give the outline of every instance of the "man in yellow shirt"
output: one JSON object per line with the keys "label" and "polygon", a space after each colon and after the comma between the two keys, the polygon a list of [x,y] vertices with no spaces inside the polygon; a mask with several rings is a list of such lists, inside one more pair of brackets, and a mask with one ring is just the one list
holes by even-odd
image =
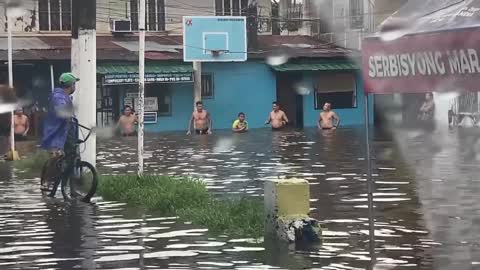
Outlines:
{"label": "man in yellow shirt", "polygon": [[238,133],[243,133],[248,131],[248,124],[246,120],[245,119],[245,114],[242,112],[241,111],[238,115],[238,119],[234,121],[233,125],[232,126],[232,131]]}

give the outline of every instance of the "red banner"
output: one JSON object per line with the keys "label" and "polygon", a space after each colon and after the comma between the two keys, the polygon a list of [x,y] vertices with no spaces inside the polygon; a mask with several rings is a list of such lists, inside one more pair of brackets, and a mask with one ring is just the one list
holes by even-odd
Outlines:
{"label": "red banner", "polygon": [[480,91],[480,28],[472,28],[468,29],[452,30],[418,34],[406,36],[392,41],[383,41],[378,38],[368,38],[363,41],[362,50],[362,68],[365,92],[375,94],[408,93],[442,92],[459,91]]}

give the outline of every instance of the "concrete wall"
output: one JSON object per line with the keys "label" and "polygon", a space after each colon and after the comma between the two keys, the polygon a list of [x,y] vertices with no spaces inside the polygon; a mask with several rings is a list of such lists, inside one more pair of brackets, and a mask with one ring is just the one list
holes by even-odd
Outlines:
{"label": "concrete wall", "polygon": [[375,15],[375,21],[377,26],[383,22],[383,21],[400,8],[409,1],[407,0],[397,0],[393,1],[389,0],[376,0],[375,3],[374,11]]}
{"label": "concrete wall", "polygon": [[[290,35],[311,35],[318,36],[322,39],[328,42],[334,42],[340,46],[349,48],[360,49],[363,37],[377,30],[378,25],[408,1],[406,0],[358,0],[363,2],[363,27],[358,29],[351,29],[352,14],[350,14],[350,0],[303,0],[304,5],[303,18],[298,19],[315,19],[319,18],[323,20],[323,23],[328,24],[327,29],[322,29],[322,33],[314,33],[311,22],[307,21],[303,22],[302,27],[297,31],[290,31],[284,30],[281,34]],[[293,0],[281,0],[280,5],[280,17],[286,16],[287,1],[288,2]]]}
{"label": "concrete wall", "polygon": [[[24,12],[23,16],[14,19],[14,24],[13,28],[12,28],[14,32],[26,32],[24,33],[34,32],[38,31],[38,8],[37,1],[24,1],[22,12]],[[1,1],[0,6],[0,34],[6,34],[7,29],[6,24],[6,1]]]}
{"label": "concrete wall", "polygon": [[169,90],[172,94],[172,114],[169,116],[158,116],[158,124],[145,124],[146,131],[152,131],[156,132],[161,131],[168,131],[187,130],[187,125],[192,113],[193,105],[193,83],[182,83],[180,84],[172,84],[168,86]]}
{"label": "concrete wall", "polygon": [[[269,66],[261,63],[249,62],[245,63],[208,63],[203,65],[203,72],[213,74],[214,82],[214,98],[203,100],[205,109],[209,111],[213,120],[213,129],[230,129],[239,112],[244,112],[251,128],[257,128],[262,127],[271,109],[271,102],[276,99],[276,84],[275,75]],[[184,83],[180,84],[173,84],[167,85],[172,94],[172,112],[171,116],[159,116],[157,124],[146,124],[147,131],[167,131],[186,130],[193,108],[193,84],[189,83]]]}
{"label": "concrete wall", "polygon": [[[166,24],[166,31],[170,34],[182,34],[182,17],[187,15],[196,16],[215,16],[214,0],[187,0],[181,1],[165,0]],[[130,0],[97,0],[97,34],[110,34],[110,21],[113,19],[130,19]],[[20,17],[15,21],[14,30],[15,34],[39,34],[38,11],[38,0],[25,0],[23,6],[25,10],[25,15]],[[259,12],[261,16],[269,17],[271,13],[271,7],[270,0],[258,0]],[[0,35],[4,35],[6,31],[5,24],[5,11],[6,1],[0,2]],[[68,34],[68,32],[57,32],[52,33],[61,34]],[[268,34],[272,32],[265,31],[264,34]]]}
{"label": "concrete wall", "polygon": [[[357,87],[357,108],[347,109],[335,109],[335,104],[332,104],[334,111],[338,114],[341,119],[340,126],[349,126],[364,125],[364,102],[363,85],[360,72],[358,72],[356,77]],[[315,110],[314,91],[311,91],[309,94],[304,96],[304,127],[316,127],[318,119],[321,110]],[[373,123],[373,95],[370,99],[370,119],[371,123]],[[310,80],[313,86],[313,75],[311,74],[306,76],[306,81]]]}

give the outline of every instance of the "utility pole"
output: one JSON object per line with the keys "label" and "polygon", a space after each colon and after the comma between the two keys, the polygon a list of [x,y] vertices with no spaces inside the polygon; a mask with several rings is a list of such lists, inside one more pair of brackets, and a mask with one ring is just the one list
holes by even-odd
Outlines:
{"label": "utility pole", "polygon": [[248,49],[253,51],[257,48],[258,42],[258,5],[256,0],[251,0],[248,5],[247,12],[247,29]]}
{"label": "utility pole", "polygon": [[[8,39],[7,44],[8,42],[8,69],[9,87],[12,92],[14,87],[13,80],[13,46],[12,42],[13,20],[11,16],[7,16],[8,24]],[[10,148],[11,156],[12,160],[17,160],[19,159],[18,154],[15,150],[14,125],[15,127],[14,118],[14,113],[12,110],[11,114],[11,118],[10,139]]]}
{"label": "utility pole", "polygon": [[193,63],[194,81],[194,94],[193,92],[194,100],[194,110],[195,108],[195,103],[199,101],[201,101],[202,97],[201,98],[202,85],[202,81],[201,77],[202,71],[202,62],[198,61],[194,61]]}
{"label": "utility pole", "polygon": [[[96,92],[97,88],[96,59],[96,0],[72,0],[72,37],[71,60],[71,67],[72,73],[80,79],[76,86],[76,92],[73,98],[74,104],[77,109],[76,116],[81,124],[88,127],[96,127]],[[82,159],[90,163],[95,166],[96,160],[96,137],[94,133],[85,144],[85,151],[82,152]]]}
{"label": "utility pole", "polygon": [[138,109],[139,113],[138,128],[138,176],[142,176],[144,172],[144,161],[143,157],[144,153],[144,105],[145,77],[145,21],[146,19],[145,0],[140,0],[139,3],[139,67],[139,104]]}

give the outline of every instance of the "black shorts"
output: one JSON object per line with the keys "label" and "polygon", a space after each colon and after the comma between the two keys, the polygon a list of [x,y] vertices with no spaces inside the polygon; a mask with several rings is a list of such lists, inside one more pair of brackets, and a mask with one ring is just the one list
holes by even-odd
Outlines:
{"label": "black shorts", "polygon": [[122,133],[121,136],[126,137],[137,136],[137,134],[138,136],[137,131],[135,131],[133,132],[128,134],[126,133]]}
{"label": "black shorts", "polygon": [[14,135],[15,141],[26,141],[27,139],[27,137],[21,134],[16,134]]}
{"label": "black shorts", "polygon": [[209,129],[207,128],[205,129],[195,129],[195,134],[198,135],[204,135],[208,134]]}

